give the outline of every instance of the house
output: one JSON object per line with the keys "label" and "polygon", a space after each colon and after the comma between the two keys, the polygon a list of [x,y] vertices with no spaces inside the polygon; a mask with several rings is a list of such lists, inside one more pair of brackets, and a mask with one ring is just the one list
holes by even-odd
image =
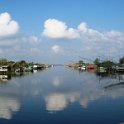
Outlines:
{"label": "house", "polygon": [[88,71],[90,69],[94,69],[94,67],[95,69],[94,64],[88,64],[87,67]]}
{"label": "house", "polygon": [[7,74],[8,70],[8,66],[0,66],[0,74]]}
{"label": "house", "polygon": [[0,81],[7,81],[8,77],[7,75],[8,71],[8,66],[0,66]]}

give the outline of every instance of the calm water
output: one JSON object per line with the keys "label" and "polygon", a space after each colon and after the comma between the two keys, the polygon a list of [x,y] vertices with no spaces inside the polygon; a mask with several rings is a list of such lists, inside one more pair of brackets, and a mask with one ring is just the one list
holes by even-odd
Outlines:
{"label": "calm water", "polygon": [[35,73],[19,77],[13,77],[7,82],[1,82],[0,85],[0,124],[59,124],[106,124],[124,124],[124,84],[122,83],[116,85],[118,82],[124,79],[124,75],[120,75],[118,79],[118,75],[108,76],[110,77],[104,76],[98,76],[94,73],[88,72],[78,72],[80,71],[69,69],[61,66],[59,67],[49,68],[49,69]]}

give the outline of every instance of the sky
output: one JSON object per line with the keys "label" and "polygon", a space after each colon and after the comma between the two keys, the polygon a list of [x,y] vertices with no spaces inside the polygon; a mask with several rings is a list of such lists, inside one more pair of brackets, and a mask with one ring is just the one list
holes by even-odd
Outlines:
{"label": "sky", "polygon": [[124,56],[124,48],[123,50],[124,42],[124,0],[19,0],[0,0],[0,58],[5,58],[16,61],[23,60],[34,62],[49,63],[47,64],[58,63],[68,63],[75,62],[82,59],[86,62],[91,62],[96,58],[100,57],[101,60],[111,59],[116,62],[120,57]]}

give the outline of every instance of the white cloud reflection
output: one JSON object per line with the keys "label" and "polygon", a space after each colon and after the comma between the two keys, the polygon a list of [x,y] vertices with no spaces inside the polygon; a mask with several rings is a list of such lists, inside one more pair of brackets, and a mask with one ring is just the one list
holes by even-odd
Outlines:
{"label": "white cloud reflection", "polygon": [[54,77],[52,82],[55,87],[56,85],[56,87],[60,86],[61,82],[62,83],[59,77]]}
{"label": "white cloud reflection", "polygon": [[75,102],[76,100],[79,96],[79,94],[77,93],[72,93],[74,92],[70,93],[67,94],[65,93],[66,94],[62,93],[54,93],[49,95],[45,97],[46,105],[46,109],[51,112],[56,111],[60,111],[67,107],[68,103],[71,102]]}
{"label": "white cloud reflection", "polygon": [[13,112],[15,112],[19,111],[20,107],[20,104],[18,100],[16,99],[5,97],[0,97],[0,118],[7,119],[11,119],[12,117]]}
{"label": "white cloud reflection", "polygon": [[64,94],[56,93],[54,94],[52,94],[48,96],[45,98],[46,104],[46,109],[49,111],[58,111],[62,110],[67,106],[67,102],[66,98]]}
{"label": "white cloud reflection", "polygon": [[[111,79],[112,81],[106,83],[106,78],[102,78],[104,79],[100,81],[102,82],[100,83],[97,81],[93,83],[92,81],[94,77],[90,76],[91,77],[87,80],[88,76],[87,78],[84,77],[84,81],[86,79],[86,81],[85,81],[81,84],[80,89],[76,90],[77,89],[73,87],[74,92],[73,90],[72,92],[72,88],[70,84],[71,89],[70,87],[69,89],[71,90],[65,91],[64,89],[60,91],[54,91],[47,93],[49,94],[45,96],[46,108],[47,111],[52,112],[61,111],[65,109],[69,104],[70,103],[74,103],[76,102],[84,108],[86,109],[88,106],[90,102],[99,100],[100,99],[105,96],[109,98],[115,99],[119,97],[124,96],[124,84],[120,85],[114,85],[111,87],[105,88],[105,86],[109,86],[111,82],[113,84],[119,83],[117,79]],[[59,76],[57,79],[57,83],[59,80]],[[62,83],[61,87],[63,87],[64,83]],[[55,81],[56,83],[56,79],[55,77]],[[57,85],[58,87],[58,84]]]}

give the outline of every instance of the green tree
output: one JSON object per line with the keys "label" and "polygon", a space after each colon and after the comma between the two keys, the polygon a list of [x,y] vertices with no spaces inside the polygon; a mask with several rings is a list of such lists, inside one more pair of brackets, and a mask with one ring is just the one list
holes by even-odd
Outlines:
{"label": "green tree", "polygon": [[79,62],[79,65],[83,65],[84,64],[83,60],[79,60],[78,64]]}
{"label": "green tree", "polygon": [[100,63],[100,61],[97,57],[94,61],[95,66],[96,65],[99,65]]}
{"label": "green tree", "polygon": [[100,64],[104,67],[110,68],[115,65],[115,63],[109,60],[105,61],[104,61]]}
{"label": "green tree", "polygon": [[18,63],[20,63],[20,66],[25,67],[29,66],[28,65],[25,60],[22,60]]}
{"label": "green tree", "polygon": [[2,66],[3,65],[7,65],[7,59],[3,58],[0,58],[0,65]]}
{"label": "green tree", "polygon": [[124,57],[120,58],[119,62],[120,64],[124,64]]}

